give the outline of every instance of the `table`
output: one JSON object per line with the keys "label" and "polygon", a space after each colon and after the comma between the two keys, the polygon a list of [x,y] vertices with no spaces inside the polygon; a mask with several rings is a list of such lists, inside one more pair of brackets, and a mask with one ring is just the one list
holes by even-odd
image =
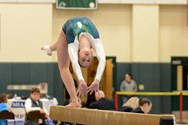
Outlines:
{"label": "table", "polygon": [[[26,116],[25,105],[25,100],[12,99],[8,99],[7,105],[10,110],[15,114],[15,119],[20,119],[25,120]],[[43,105],[46,109],[48,114],[49,114],[50,108],[50,106],[55,105],[59,104],[58,103],[56,98],[52,98],[54,99],[40,99],[43,103]]]}

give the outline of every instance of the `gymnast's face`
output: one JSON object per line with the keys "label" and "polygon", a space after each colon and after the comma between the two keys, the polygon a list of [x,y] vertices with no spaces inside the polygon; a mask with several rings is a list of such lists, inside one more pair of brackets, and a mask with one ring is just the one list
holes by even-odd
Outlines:
{"label": "gymnast's face", "polygon": [[78,56],[78,61],[81,67],[86,68],[90,66],[92,59],[92,50],[90,49],[83,49],[79,51]]}

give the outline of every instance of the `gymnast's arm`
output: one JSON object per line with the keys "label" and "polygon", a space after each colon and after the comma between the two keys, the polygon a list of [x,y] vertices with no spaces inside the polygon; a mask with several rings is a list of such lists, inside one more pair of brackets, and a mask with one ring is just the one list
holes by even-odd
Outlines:
{"label": "gymnast's arm", "polygon": [[73,69],[79,81],[83,80],[84,81],[83,75],[82,74],[81,69],[78,62],[78,53],[79,43],[75,42],[74,43],[70,43],[68,46],[68,51],[70,59],[71,60]]}
{"label": "gymnast's arm", "polygon": [[95,39],[92,43],[92,45],[91,43],[93,50],[94,48],[98,61],[99,59],[99,64],[98,65],[96,74],[95,79],[96,80],[100,81],[105,68],[106,63],[106,59],[104,50],[100,39]]}
{"label": "gymnast's arm", "polygon": [[87,90],[87,86],[86,82],[85,82],[83,77],[82,74],[80,66],[78,63],[78,53],[79,43],[77,42],[75,42],[68,45],[68,51],[70,59],[71,60],[73,69],[79,81],[79,84],[77,92],[78,96],[83,96],[84,94]]}

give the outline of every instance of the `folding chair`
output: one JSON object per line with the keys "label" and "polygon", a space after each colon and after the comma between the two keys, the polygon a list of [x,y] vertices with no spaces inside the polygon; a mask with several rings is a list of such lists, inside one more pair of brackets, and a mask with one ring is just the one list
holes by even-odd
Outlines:
{"label": "folding chair", "polygon": [[31,120],[36,119],[42,119],[42,120],[46,119],[45,116],[45,114],[39,113],[41,112],[37,110],[35,111],[31,111],[28,113],[27,114],[27,119]]}
{"label": "folding chair", "polygon": [[0,119],[14,119],[14,113],[7,111],[1,111],[0,114]]}
{"label": "folding chair", "polygon": [[[38,121],[40,118],[43,122],[44,123],[45,118],[46,120],[45,114],[40,113],[40,111],[38,110],[34,111],[32,111],[28,112],[26,118],[27,119],[26,122],[27,120],[26,124],[29,125],[31,124],[34,125],[35,122],[39,122]],[[33,123],[31,122],[34,121]]]}

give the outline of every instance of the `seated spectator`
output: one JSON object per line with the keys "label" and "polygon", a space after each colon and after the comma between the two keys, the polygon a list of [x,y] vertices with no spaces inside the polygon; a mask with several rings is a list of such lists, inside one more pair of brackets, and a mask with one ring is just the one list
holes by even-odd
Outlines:
{"label": "seated spectator", "polygon": [[133,97],[129,98],[127,102],[123,104],[123,105],[119,110],[119,111],[126,112],[131,112],[139,106],[139,98],[137,97]]}
{"label": "seated spectator", "polygon": [[[28,112],[33,111],[39,110],[41,114],[45,114],[45,118],[48,118],[48,115],[46,110],[44,106],[43,105],[43,104],[40,100],[40,89],[36,87],[33,87],[30,93],[30,97],[26,99],[25,104],[26,113],[30,113]],[[36,125],[34,124],[38,125],[39,124],[39,120],[28,120],[28,118],[26,122],[27,124],[28,125]],[[44,124],[43,122],[42,124]]]}
{"label": "seated spectator", "polygon": [[152,107],[152,101],[151,103],[150,99],[146,98],[140,98],[139,101],[139,107],[138,107],[131,112],[137,113],[141,113],[148,114],[150,111]]}
{"label": "seated spectator", "polygon": [[[8,109],[7,104],[6,104],[8,100],[7,95],[3,93],[4,94],[0,94],[0,112],[4,111],[8,111]],[[0,119],[0,125],[6,125],[6,120],[4,119]]]}
{"label": "seated spectator", "polygon": [[93,109],[108,110],[115,110],[115,108],[114,101],[110,99],[106,98],[105,99],[105,95],[103,91],[99,90],[99,91],[95,93],[95,96],[96,102],[93,102],[89,108]]}

